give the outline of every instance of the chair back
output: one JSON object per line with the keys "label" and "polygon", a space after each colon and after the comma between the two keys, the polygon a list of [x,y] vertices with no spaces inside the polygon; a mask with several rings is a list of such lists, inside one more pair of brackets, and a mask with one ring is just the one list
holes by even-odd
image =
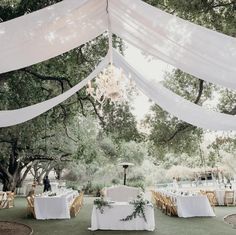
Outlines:
{"label": "chair back", "polygon": [[218,200],[217,202],[216,196],[214,191],[206,191],[206,195],[209,201],[211,206],[219,205],[218,204]]}
{"label": "chair back", "polygon": [[107,188],[106,191],[106,198],[113,201],[123,202],[127,202],[131,200],[136,198],[141,192],[141,190],[140,188],[130,187],[123,185],[119,186],[118,186]]}
{"label": "chair back", "polygon": [[224,202],[224,204],[228,206],[229,205],[234,205],[235,204],[234,191],[225,191]]}

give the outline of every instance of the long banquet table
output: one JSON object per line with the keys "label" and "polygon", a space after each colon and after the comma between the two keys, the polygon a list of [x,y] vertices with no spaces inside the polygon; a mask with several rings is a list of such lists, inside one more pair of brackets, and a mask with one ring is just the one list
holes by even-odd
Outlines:
{"label": "long banquet table", "polygon": [[190,217],[210,217],[215,216],[215,214],[212,208],[206,195],[180,195],[179,193],[175,193],[162,190],[161,193],[172,198],[172,199],[175,203],[177,208],[177,212],[179,217],[187,218]]}
{"label": "long banquet table", "polygon": [[187,218],[190,217],[203,217],[208,216],[210,217],[215,215],[212,208],[206,195],[195,195],[193,196],[177,196],[176,201],[178,216],[181,217]]}
{"label": "long banquet table", "polygon": [[68,191],[55,196],[36,196],[34,200],[34,204],[35,210],[36,219],[43,219],[41,220],[48,219],[70,219],[70,206],[72,203],[74,198],[76,197],[77,193],[76,191]]}
{"label": "long banquet table", "polygon": [[125,218],[129,215],[133,213],[134,207],[133,209],[133,205],[131,205],[127,202],[116,202],[111,204],[111,208],[105,207],[103,213],[101,213],[99,209],[98,210],[94,204],[91,219],[91,229],[92,231],[100,229],[101,230],[145,230],[152,231],[155,229],[155,225],[154,210],[152,203],[145,206],[145,214],[147,221],[146,223],[143,218],[139,217],[133,218],[132,220],[126,221],[120,221]]}

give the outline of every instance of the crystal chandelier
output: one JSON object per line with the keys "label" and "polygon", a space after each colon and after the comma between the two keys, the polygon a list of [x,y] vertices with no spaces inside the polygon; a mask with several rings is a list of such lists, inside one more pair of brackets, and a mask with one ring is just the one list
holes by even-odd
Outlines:
{"label": "crystal chandelier", "polygon": [[96,78],[94,83],[94,87],[92,87],[92,83],[90,82],[88,83],[88,87],[86,90],[88,94],[89,94],[97,101],[102,105],[106,99],[108,99],[112,101],[110,102],[117,103],[121,103],[125,101],[127,97],[127,95],[134,87],[134,86],[131,81],[128,85],[128,82],[122,70],[115,67],[111,64],[101,72]]}

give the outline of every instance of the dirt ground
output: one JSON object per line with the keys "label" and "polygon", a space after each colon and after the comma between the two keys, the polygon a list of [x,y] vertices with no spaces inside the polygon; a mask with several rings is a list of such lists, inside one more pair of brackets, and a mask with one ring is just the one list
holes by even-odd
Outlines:
{"label": "dirt ground", "polygon": [[226,222],[233,225],[234,228],[236,228],[236,214],[231,214],[233,215],[229,215],[224,218],[225,222]]}
{"label": "dirt ground", "polygon": [[32,233],[32,229],[29,227],[23,224],[12,222],[0,221],[0,234],[3,235],[31,235]]}

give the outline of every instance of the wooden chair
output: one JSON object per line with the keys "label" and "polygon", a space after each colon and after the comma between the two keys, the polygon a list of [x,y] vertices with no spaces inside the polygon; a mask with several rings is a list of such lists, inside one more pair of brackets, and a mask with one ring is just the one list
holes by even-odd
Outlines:
{"label": "wooden chair", "polygon": [[84,194],[82,191],[74,200],[70,208],[70,213],[71,217],[76,217],[76,216],[79,212],[82,207],[83,203],[83,198]]}
{"label": "wooden chair", "polygon": [[36,218],[34,206],[34,197],[32,196],[28,196],[27,198],[26,196],[27,204],[27,215],[29,215],[30,217],[30,215],[34,217],[35,218]]}
{"label": "wooden chair", "polygon": [[206,191],[202,190],[200,190],[200,194],[205,195],[206,195]]}
{"label": "wooden chair", "polygon": [[228,206],[231,205],[235,205],[235,203],[234,199],[235,201],[234,196],[234,191],[225,191],[224,202],[224,204]]}
{"label": "wooden chair", "polygon": [[165,196],[166,195],[161,195],[162,199],[162,212],[164,212],[167,216],[168,212],[168,207],[169,201],[169,197]]}
{"label": "wooden chair", "polygon": [[14,207],[14,199],[15,195],[14,192],[9,191],[5,193],[7,193],[7,208],[11,208]]}
{"label": "wooden chair", "polygon": [[0,195],[0,208],[12,208],[14,205],[14,192],[8,191],[6,192],[2,192]]}
{"label": "wooden chair", "polygon": [[161,206],[160,193],[159,192],[151,191],[152,193],[152,199],[154,204],[156,204],[157,208],[161,209],[163,207]]}
{"label": "wooden chair", "polygon": [[215,206],[218,205],[218,200],[217,202],[216,196],[214,191],[206,191],[206,195],[208,199],[210,204],[214,211],[215,211]]}
{"label": "wooden chair", "polygon": [[8,205],[7,194],[6,192],[1,192],[0,195],[0,207],[1,209],[6,208],[7,208]]}
{"label": "wooden chair", "polygon": [[166,196],[161,194],[160,192],[158,196],[159,197],[160,203],[160,209],[161,209],[163,213],[167,214],[167,209],[166,205],[167,203]]}
{"label": "wooden chair", "polygon": [[202,195],[206,195],[212,208],[213,208],[214,211],[216,209],[214,209],[216,205],[218,205],[218,200],[217,202],[216,196],[214,191],[206,191],[200,190],[200,192]]}
{"label": "wooden chair", "polygon": [[177,207],[176,206],[172,200],[171,197],[166,197],[166,209],[167,215],[172,216],[176,216],[178,215],[177,211]]}
{"label": "wooden chair", "polygon": [[206,194],[211,205],[211,206],[215,206],[218,205],[218,202],[214,191],[206,191]]}

